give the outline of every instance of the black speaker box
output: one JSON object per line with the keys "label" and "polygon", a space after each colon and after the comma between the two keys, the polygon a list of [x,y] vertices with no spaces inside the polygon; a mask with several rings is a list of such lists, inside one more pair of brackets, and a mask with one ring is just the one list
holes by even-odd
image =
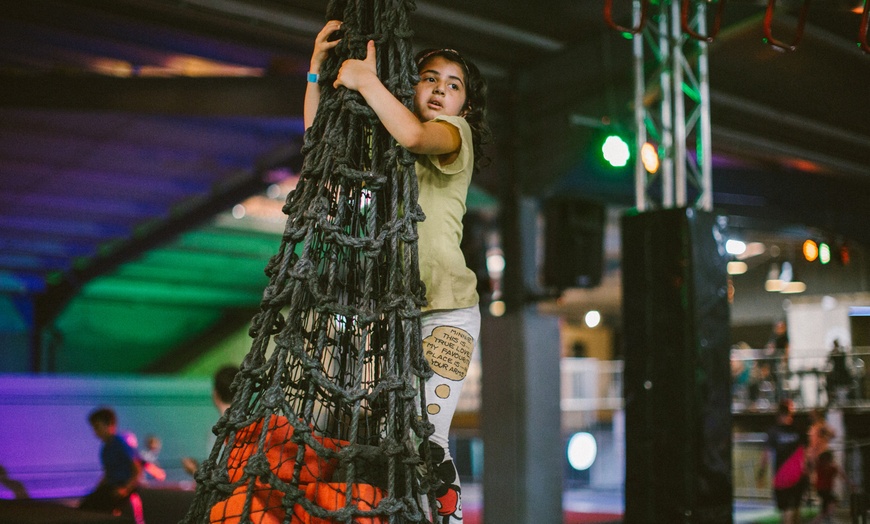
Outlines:
{"label": "black speaker box", "polygon": [[676,208],[624,216],[622,222],[623,317],[625,341],[624,390],[626,439],[625,524],[732,523],[733,484],[732,480],[729,348],[729,319],[724,222],[713,214],[690,208]]}
{"label": "black speaker box", "polygon": [[599,285],[601,281],[603,264],[603,248],[605,217],[605,209],[602,204],[573,198],[560,198],[546,199],[543,204],[544,232],[544,256],[542,272],[544,286],[560,289],[575,287],[587,288]]}

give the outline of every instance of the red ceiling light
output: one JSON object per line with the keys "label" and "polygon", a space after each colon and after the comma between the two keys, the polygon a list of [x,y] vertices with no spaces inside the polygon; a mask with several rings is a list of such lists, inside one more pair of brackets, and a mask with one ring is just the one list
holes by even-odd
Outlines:
{"label": "red ceiling light", "polygon": [[851,261],[851,256],[849,247],[845,244],[842,244],[839,249],[839,258],[842,265],[849,265]]}

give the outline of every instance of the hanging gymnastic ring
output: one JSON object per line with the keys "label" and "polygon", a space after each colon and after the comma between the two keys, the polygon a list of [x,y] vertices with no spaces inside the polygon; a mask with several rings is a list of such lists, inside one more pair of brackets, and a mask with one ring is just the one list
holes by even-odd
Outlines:
{"label": "hanging gymnastic ring", "polygon": [[683,0],[681,8],[681,22],[682,30],[694,39],[711,43],[719,31],[724,10],[725,0],[719,0],[718,4],[717,13],[713,24],[713,28],[709,35],[701,35],[693,30],[689,26],[689,13],[691,0]]}
{"label": "hanging gymnastic ring", "polygon": [[646,22],[647,16],[648,4],[649,0],[640,0],[641,4],[641,9],[640,20],[636,28],[627,28],[617,24],[613,21],[612,14],[612,0],[605,0],[604,7],[604,18],[606,23],[612,28],[617,31],[630,34],[635,35],[641,32]]}
{"label": "hanging gymnastic ring", "polygon": [[865,0],[859,33],[859,39],[862,50],[866,53],[870,53],[870,44],[868,44],[868,26],[870,26],[870,0]]}
{"label": "hanging gymnastic ring", "polygon": [[764,20],[764,31],[767,42],[773,47],[785,51],[794,51],[802,37],[808,12],[809,4],[809,0],[805,0],[802,6],[794,40],[789,44],[779,41],[772,36],[771,24],[774,14],[775,4],[776,0],[768,0],[768,4]]}

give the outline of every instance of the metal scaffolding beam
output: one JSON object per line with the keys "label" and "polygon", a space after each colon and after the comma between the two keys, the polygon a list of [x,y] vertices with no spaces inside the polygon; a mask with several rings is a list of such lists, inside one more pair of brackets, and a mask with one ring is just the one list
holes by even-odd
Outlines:
{"label": "metal scaffolding beam", "polygon": [[[638,211],[661,208],[682,207],[695,207],[709,211],[712,207],[712,163],[707,41],[688,35],[682,28],[680,3],[674,0],[666,0],[659,2],[649,2],[646,24],[633,37],[634,68],[635,76],[634,109],[636,134],[635,155],[635,198]],[[692,14],[686,17],[688,28],[697,35],[706,35],[706,4],[700,1]],[[641,150],[647,141],[658,151],[659,168],[649,173],[642,160]],[[634,26],[641,26],[641,0],[634,1]]]}

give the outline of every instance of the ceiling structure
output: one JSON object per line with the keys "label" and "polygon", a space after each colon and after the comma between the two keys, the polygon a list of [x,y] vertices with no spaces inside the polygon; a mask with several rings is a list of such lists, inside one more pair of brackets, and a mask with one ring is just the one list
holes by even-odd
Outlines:
{"label": "ceiling structure", "polygon": [[[36,0],[4,3],[0,9],[0,203],[0,333],[6,340],[0,369],[87,372],[174,372],[224,335],[247,324],[266,283],[262,268],[277,248],[283,223],[280,208],[301,164],[301,103],[312,40],[325,21],[326,2],[318,0]],[[799,227],[870,245],[870,99],[870,57],[857,46],[862,18],[856,2],[833,1],[811,6],[797,51],[783,53],[762,42],[766,2],[730,2],[725,8],[721,31],[709,48],[715,209],[730,216],[734,229],[785,232]],[[634,192],[631,170],[605,170],[591,153],[597,130],[582,122],[631,123],[631,41],[604,24],[601,0],[552,0],[546,3],[485,0],[419,0],[412,18],[415,47],[459,48],[480,66],[490,85],[490,120],[496,135],[491,164],[480,176],[472,208],[485,207],[512,190],[538,198],[557,192],[630,208]],[[773,26],[777,37],[788,42],[800,27],[799,2],[778,6]],[[627,20],[628,2],[616,2],[613,17]]]}

